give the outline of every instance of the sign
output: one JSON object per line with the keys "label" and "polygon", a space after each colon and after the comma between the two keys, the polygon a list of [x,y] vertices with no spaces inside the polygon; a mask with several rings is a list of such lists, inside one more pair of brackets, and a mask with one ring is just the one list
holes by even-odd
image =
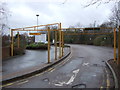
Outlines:
{"label": "sign", "polygon": [[42,34],[40,35],[35,36],[35,42],[41,42],[45,43],[46,41],[46,37],[47,39],[46,34]]}
{"label": "sign", "polygon": [[29,33],[29,35],[41,35],[41,33]]}

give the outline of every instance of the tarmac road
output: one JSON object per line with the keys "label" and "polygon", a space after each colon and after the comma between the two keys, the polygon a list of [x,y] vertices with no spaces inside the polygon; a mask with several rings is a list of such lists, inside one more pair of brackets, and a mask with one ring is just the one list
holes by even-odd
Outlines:
{"label": "tarmac road", "polygon": [[83,45],[73,44],[69,46],[73,47],[71,49],[72,53],[71,54],[65,61],[60,63],[59,65],[55,66],[44,72],[36,75],[32,77],[28,78],[24,79],[26,80],[17,81],[17,82],[6,85],[5,88],[107,88],[112,87],[114,86],[113,77],[106,65],[104,61],[108,60],[113,58],[113,48],[105,47],[94,46],[88,45]]}

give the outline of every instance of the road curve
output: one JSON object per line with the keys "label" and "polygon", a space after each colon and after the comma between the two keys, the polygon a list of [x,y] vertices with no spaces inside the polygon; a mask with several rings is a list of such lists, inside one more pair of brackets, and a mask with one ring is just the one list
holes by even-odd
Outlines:
{"label": "road curve", "polygon": [[71,54],[65,61],[58,65],[49,69],[49,70],[43,73],[38,74],[30,78],[26,78],[25,80],[20,81],[6,85],[5,88],[65,88],[63,87],[68,88],[106,88],[113,87],[114,85],[113,80],[113,76],[112,76],[110,71],[109,70],[106,66],[104,61],[108,60],[113,58],[113,48],[105,47],[101,47],[97,46],[85,45],[73,44],[69,46],[71,46],[71,50],[72,52]]}

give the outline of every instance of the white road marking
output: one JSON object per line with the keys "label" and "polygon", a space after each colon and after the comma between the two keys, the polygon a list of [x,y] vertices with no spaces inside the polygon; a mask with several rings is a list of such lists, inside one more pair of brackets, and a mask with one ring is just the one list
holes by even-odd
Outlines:
{"label": "white road marking", "polygon": [[84,63],[81,65],[86,66],[90,65],[88,64],[90,63]]}
{"label": "white road marking", "polygon": [[72,84],[72,83],[76,77],[79,71],[79,69],[75,70],[72,72],[74,73],[71,77],[68,82],[60,82],[54,85],[57,86],[63,86],[65,83],[67,85]]}
{"label": "white road marking", "polygon": [[91,75],[95,77],[97,76],[95,75]]}

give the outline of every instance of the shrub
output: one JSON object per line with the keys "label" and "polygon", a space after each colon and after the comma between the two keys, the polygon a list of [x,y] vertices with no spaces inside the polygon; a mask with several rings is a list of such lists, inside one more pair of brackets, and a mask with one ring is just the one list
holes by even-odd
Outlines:
{"label": "shrub", "polygon": [[35,43],[28,45],[27,44],[26,49],[37,49],[35,50],[40,49],[46,50],[47,48],[48,50],[47,44],[42,43],[38,43],[34,44]]}
{"label": "shrub", "polygon": [[105,40],[103,39],[107,36],[106,35],[102,35],[97,37],[96,37],[93,42],[93,44],[97,46],[100,46],[103,45],[101,46],[105,45]]}

